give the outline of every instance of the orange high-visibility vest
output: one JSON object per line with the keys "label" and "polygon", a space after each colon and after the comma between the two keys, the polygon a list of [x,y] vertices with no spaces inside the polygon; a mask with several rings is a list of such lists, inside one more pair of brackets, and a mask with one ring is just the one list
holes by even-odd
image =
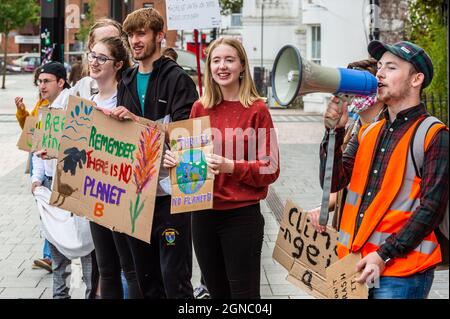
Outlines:
{"label": "orange high-visibility vest", "polygon": [[[420,203],[421,179],[416,176],[410,145],[416,127],[423,118],[419,118],[408,130],[400,140],[392,153],[379,191],[365,212],[359,230],[355,236],[355,231],[357,216],[363,195],[368,196],[374,196],[369,193],[365,194],[369,174],[375,173],[370,171],[379,134],[386,121],[384,119],[360,130],[358,137],[359,143],[351,179],[349,186],[340,226],[339,239],[337,247],[339,259],[352,252],[360,251],[363,257],[379,248],[389,236],[401,230]],[[386,276],[404,277],[417,273],[441,262],[440,246],[433,231],[412,251],[404,257],[395,258],[387,266],[381,275]],[[424,149],[426,150],[432,138],[445,125],[438,124],[431,127],[426,134]]]}

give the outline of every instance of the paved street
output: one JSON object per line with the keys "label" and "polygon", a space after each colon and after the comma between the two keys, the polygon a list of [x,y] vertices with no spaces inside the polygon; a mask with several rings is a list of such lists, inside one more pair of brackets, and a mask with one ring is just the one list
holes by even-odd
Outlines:
{"label": "paved street", "polygon": [[[0,172],[0,298],[37,298],[46,299],[51,298],[52,277],[44,270],[32,268],[32,261],[42,255],[42,240],[40,236],[38,212],[30,190],[29,176],[24,174],[27,153],[17,150],[16,143],[21,131],[14,117],[15,110],[14,99],[16,95],[23,96],[26,106],[31,110],[37,95],[37,89],[32,86],[32,75],[15,75],[7,78],[7,90],[0,90]],[[281,176],[271,189],[269,198],[262,203],[263,213],[265,220],[265,237],[262,256],[261,291],[263,298],[302,299],[313,298],[286,281],[287,271],[272,259],[272,253],[279,228],[275,212],[290,198],[303,208],[308,209],[315,207],[321,200],[321,191],[318,180],[318,156],[319,144],[323,134],[323,127],[320,115],[306,114],[298,110],[285,110],[275,109],[271,111],[275,125],[278,130],[281,158]],[[436,273],[430,298],[449,299],[448,277],[448,271]],[[83,286],[78,275],[71,279],[73,286],[73,298],[83,298]],[[199,282],[199,269],[195,261],[192,281],[195,287]],[[79,273],[79,266],[75,265],[73,269],[74,273]]]}

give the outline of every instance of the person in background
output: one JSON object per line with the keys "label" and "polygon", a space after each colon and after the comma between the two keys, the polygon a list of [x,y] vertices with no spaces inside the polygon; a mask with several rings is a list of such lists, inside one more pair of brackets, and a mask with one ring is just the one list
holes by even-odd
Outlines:
{"label": "person in background", "polygon": [[[214,182],[213,209],[192,213],[192,232],[195,251],[199,266],[212,299],[260,299],[260,278],[261,254],[264,232],[264,219],[260,210],[260,200],[267,196],[268,188],[279,177],[279,152],[272,119],[267,106],[258,94],[251,76],[247,56],[241,43],[235,39],[222,38],[212,42],[207,51],[205,79],[205,95],[195,102],[191,112],[190,119],[209,115],[211,125],[213,129],[214,153],[206,157],[206,162],[209,169],[215,176]],[[164,167],[172,168],[177,165],[174,153],[167,150],[164,157]],[[233,141],[233,149],[243,149],[243,154],[237,155],[232,151],[228,154],[224,154],[225,146],[229,141]],[[241,131],[255,133],[248,136],[245,143]],[[247,145],[257,143],[258,154]]]}
{"label": "person in background", "polygon": [[[42,98],[40,91],[39,94],[39,98],[31,112],[28,111],[23,101],[23,97],[17,96],[15,99],[16,108],[17,108],[16,114],[16,118],[19,124],[22,129],[24,128],[26,118],[29,116],[37,117],[41,107],[48,107],[48,100]],[[33,261],[33,268],[41,268],[47,270],[48,272],[52,272],[52,262],[51,253],[49,248],[48,241],[44,238],[43,254],[43,258],[38,258]],[[41,67],[36,67],[34,74],[34,82],[35,86],[38,86],[37,81],[40,73]],[[32,154],[31,153],[28,159],[27,166],[29,168],[30,176],[32,175],[32,163],[31,158]]]}
{"label": "person in background", "polygon": [[82,71],[83,67],[82,62],[82,58],[79,54],[77,57],[76,55],[75,61],[72,66],[70,74],[68,79],[70,84],[73,86],[82,78]]}
{"label": "person in background", "polygon": [[[347,145],[351,138],[356,135],[357,136],[361,127],[366,126],[378,120],[379,117],[384,109],[384,103],[381,101],[377,101],[376,94],[372,96],[362,97],[354,97],[349,108],[349,112],[357,115],[355,120],[347,124],[345,131],[346,131],[342,147],[342,151],[344,152]],[[346,196],[346,188],[345,188],[336,193],[331,193],[330,196],[329,210],[334,211],[332,223],[332,227],[339,231],[339,224]],[[348,65],[348,68],[352,69],[365,70],[376,76],[377,68],[377,60],[372,58],[353,62]],[[323,232],[327,229],[324,226],[319,225],[319,219],[321,206],[320,206],[308,212],[311,214],[311,222],[314,228],[319,232]]]}
{"label": "person in background", "polygon": [[[67,83],[66,76],[66,71],[62,63],[52,61],[42,66],[39,74],[38,81],[40,92],[43,98],[48,99],[50,108],[60,94],[67,90],[71,86]],[[71,264],[71,260],[62,254],[53,244],[49,242],[49,246],[52,258],[53,286],[53,299],[66,299],[70,298],[69,289],[66,284],[66,280],[69,274],[65,269]],[[32,183],[31,190],[34,195],[36,187],[41,186],[51,189],[54,173],[55,175],[56,159],[46,159],[45,150],[33,153],[33,170],[31,178]],[[86,299],[91,298],[92,284],[92,252],[87,255],[80,258],[81,260],[83,275],[83,279],[86,285]]]}
{"label": "person in background", "polygon": [[161,55],[162,55],[171,59],[176,62],[178,59],[178,55],[176,51],[172,48],[170,47],[166,47],[161,50]]}

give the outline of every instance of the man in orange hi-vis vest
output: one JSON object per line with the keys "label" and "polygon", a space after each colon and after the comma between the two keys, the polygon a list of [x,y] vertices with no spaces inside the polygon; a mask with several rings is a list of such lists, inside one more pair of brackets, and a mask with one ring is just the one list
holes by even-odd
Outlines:
{"label": "man in orange hi-vis vest", "polygon": [[354,136],[343,153],[341,149],[345,125],[348,119],[347,102],[339,106],[339,98],[333,96],[324,114],[326,132],[321,147],[321,183],[323,183],[327,153],[328,133],[335,123],[336,140],[331,191],[335,192],[348,186],[348,192],[340,225],[338,248],[339,259],[352,252],[360,252],[363,258],[357,265],[357,270],[362,272],[357,281],[369,284],[369,298],[378,299],[398,298],[409,299],[415,298],[422,299],[427,298],[433,281],[435,268],[441,261],[441,250],[434,231],[442,221],[448,205],[448,151],[449,145],[448,128],[439,121],[429,115],[420,100],[421,91],[430,84],[433,77],[433,67],[431,59],[425,51],[415,44],[403,40],[392,45],[373,40],[368,47],[369,54],[378,61],[377,77],[378,81],[377,99],[385,103],[387,109],[379,121],[362,128],[358,135]]}

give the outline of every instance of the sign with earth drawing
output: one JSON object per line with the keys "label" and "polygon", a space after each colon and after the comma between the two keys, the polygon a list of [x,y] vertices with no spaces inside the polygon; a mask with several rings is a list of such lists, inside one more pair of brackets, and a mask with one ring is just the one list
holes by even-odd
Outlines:
{"label": "sign with earth drawing", "polygon": [[130,120],[120,121],[111,118],[108,111],[96,108],[92,102],[75,96],[70,96],[66,116],[64,132],[61,138],[56,171],[50,204],[86,217],[92,221],[116,231],[122,232],[149,243],[152,224],[160,164],[164,139],[163,127],[157,123],[141,118],[136,122]]}
{"label": "sign with earth drawing", "polygon": [[174,152],[178,165],[170,170],[170,175],[172,192],[171,209],[171,214],[209,209],[213,208],[213,193],[214,175],[208,170],[206,160],[206,155],[213,153],[213,144],[209,116],[187,120],[174,122],[169,124],[168,128],[171,152]]}

